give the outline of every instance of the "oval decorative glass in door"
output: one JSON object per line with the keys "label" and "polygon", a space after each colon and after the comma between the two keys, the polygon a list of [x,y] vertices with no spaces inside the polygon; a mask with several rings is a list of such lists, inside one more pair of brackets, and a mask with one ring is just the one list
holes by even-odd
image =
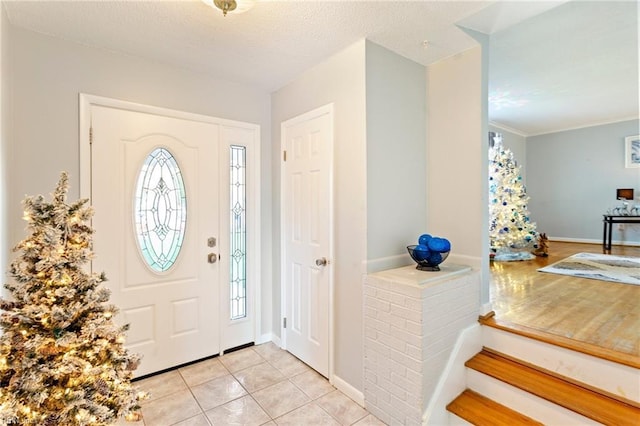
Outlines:
{"label": "oval decorative glass in door", "polygon": [[146,158],[138,174],[135,191],[134,206],[134,218],[136,238],[143,259],[150,268],[157,272],[164,272],[170,269],[177,259],[183,243],[186,229],[187,210],[186,193],[181,171],[174,156],[165,148],[155,148]]}

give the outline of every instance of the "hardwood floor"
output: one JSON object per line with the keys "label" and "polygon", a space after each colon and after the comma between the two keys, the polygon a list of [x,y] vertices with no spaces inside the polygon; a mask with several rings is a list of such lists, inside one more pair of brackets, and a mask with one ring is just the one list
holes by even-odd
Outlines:
{"label": "hardwood floor", "polygon": [[[564,342],[563,346],[600,356],[640,368],[640,286],[537,272],[537,269],[580,252],[602,253],[602,245],[556,242],[551,241],[549,245],[549,258],[538,257],[529,261],[503,262],[491,262],[491,298],[495,316],[492,320],[496,326],[530,332],[558,342]],[[614,246],[611,254],[635,256],[640,257],[640,247]]]}

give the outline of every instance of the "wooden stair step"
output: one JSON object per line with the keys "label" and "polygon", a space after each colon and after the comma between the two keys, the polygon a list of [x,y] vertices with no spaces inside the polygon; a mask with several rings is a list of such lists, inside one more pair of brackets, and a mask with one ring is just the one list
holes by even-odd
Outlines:
{"label": "wooden stair step", "polygon": [[525,364],[494,351],[485,348],[465,363],[467,367],[504,382],[598,422],[608,425],[625,426],[638,426],[640,422],[640,408],[574,382],[534,366]]}
{"label": "wooden stair step", "polygon": [[446,406],[447,410],[474,425],[479,426],[484,426],[543,425],[543,424],[531,418],[511,409],[467,388],[466,390]]}
{"label": "wooden stair step", "polygon": [[594,357],[640,369],[640,357],[636,355],[621,352],[601,347],[593,344],[582,342],[577,340],[531,328],[520,324],[516,324],[507,320],[496,318],[495,315],[487,315],[478,320],[483,325],[516,334],[525,337],[585,354]]}

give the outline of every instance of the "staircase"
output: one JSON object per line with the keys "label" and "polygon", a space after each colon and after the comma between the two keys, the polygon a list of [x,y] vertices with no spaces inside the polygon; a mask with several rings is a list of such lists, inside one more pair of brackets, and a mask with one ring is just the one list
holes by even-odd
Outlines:
{"label": "staircase", "polygon": [[606,359],[591,355],[580,347],[580,351],[559,346],[549,341],[541,341],[522,330],[516,333],[497,326],[490,320],[483,322],[482,331],[483,349],[465,363],[466,369],[467,389],[447,406],[452,425],[556,425],[581,425],[600,424],[622,426],[640,426],[640,369],[633,357],[621,361]]}

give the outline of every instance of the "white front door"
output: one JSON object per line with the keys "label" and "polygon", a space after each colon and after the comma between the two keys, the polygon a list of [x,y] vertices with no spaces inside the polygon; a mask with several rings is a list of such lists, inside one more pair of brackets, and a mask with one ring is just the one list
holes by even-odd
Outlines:
{"label": "white front door", "polygon": [[144,356],[136,375],[140,376],[219,353],[220,349],[219,322],[220,293],[218,252],[221,239],[219,232],[219,173],[218,164],[219,125],[109,107],[92,105],[91,110],[92,133],[91,160],[91,202],[95,210],[93,222],[95,259],[92,266],[94,272],[105,271],[108,279],[106,284],[112,292],[111,300],[120,310],[119,323],[130,324],[126,347]]}
{"label": "white front door", "polygon": [[283,251],[282,256],[283,296],[284,316],[286,320],[282,335],[284,347],[324,376],[329,377],[331,280],[332,269],[331,254],[331,229],[332,207],[331,198],[333,126],[332,106],[325,106],[282,123],[283,166],[282,171],[282,215]]}

